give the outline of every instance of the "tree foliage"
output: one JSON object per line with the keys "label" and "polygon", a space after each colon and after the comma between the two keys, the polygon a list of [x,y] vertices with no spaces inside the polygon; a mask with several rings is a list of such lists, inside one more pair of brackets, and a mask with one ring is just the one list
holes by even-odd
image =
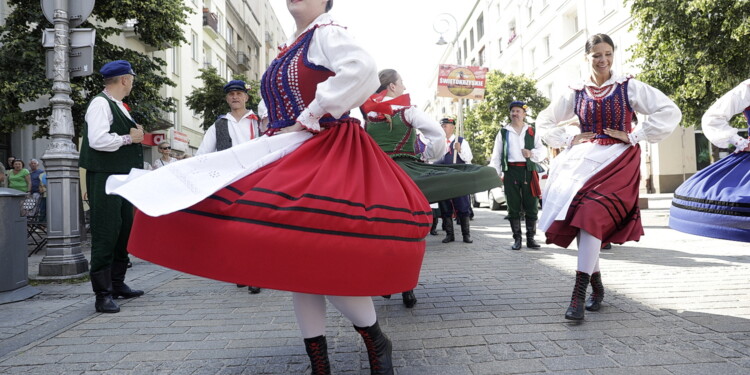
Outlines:
{"label": "tree foliage", "polygon": [[482,165],[487,164],[491,155],[496,136],[502,126],[510,122],[510,111],[508,106],[512,101],[519,100],[525,102],[530,108],[529,114],[526,118],[529,122],[532,114],[537,113],[549,105],[549,100],[540,93],[535,86],[536,81],[523,75],[506,74],[499,71],[491,71],[488,75],[486,82],[485,100],[481,102],[466,112],[464,116],[464,127],[465,137],[471,146],[474,157],[472,163]]}
{"label": "tree foliage", "polygon": [[[226,100],[226,95],[223,90],[223,87],[227,82],[219,75],[214,67],[206,69],[200,69],[200,73],[199,77],[203,82],[203,86],[199,88],[194,88],[191,94],[187,96],[186,103],[191,110],[202,115],[203,121],[201,125],[205,131],[214,123],[218,116],[229,112],[230,108]],[[260,101],[260,97],[259,90],[260,86],[258,81],[250,81],[243,75],[235,75],[232,78],[238,80],[242,80],[251,87],[248,88],[249,99],[246,106],[251,109],[255,109]]]}
{"label": "tree foliage", "polygon": [[[159,92],[165,85],[176,86],[173,82],[164,76],[162,69],[167,64],[164,60],[110,43],[107,39],[124,32],[120,25],[129,20],[136,20],[134,31],[141,41],[159,50],[185,42],[180,25],[186,24],[188,14],[192,11],[179,0],[121,0],[117,1],[97,1],[91,15],[79,28],[95,28],[94,66],[96,70],[107,62],[120,59],[129,60],[137,75],[133,91],[125,100],[131,108],[134,119],[148,130],[158,126],[163,113],[173,111],[176,104],[172,98],[164,98]],[[13,9],[0,29],[0,123],[0,133],[9,133],[17,128],[29,125],[38,125],[35,137],[49,136],[48,118],[51,114],[51,106],[28,110],[22,109],[22,105],[52,95],[52,80],[45,77],[45,49],[41,44],[43,29],[54,27],[44,17],[38,0],[8,0],[8,5]],[[99,93],[103,87],[102,76],[96,73],[89,76],[71,78],[71,98],[74,102],[72,113],[76,140],[83,125],[86,107],[91,98]]]}
{"label": "tree foliage", "polygon": [[637,31],[638,42],[632,49],[634,61],[638,61],[642,72],[638,75],[639,79],[659,89],[672,98],[683,112],[683,126],[698,126],[703,113],[717,98],[749,77],[750,67],[747,50],[750,43],[750,0],[632,0],[632,30]]}

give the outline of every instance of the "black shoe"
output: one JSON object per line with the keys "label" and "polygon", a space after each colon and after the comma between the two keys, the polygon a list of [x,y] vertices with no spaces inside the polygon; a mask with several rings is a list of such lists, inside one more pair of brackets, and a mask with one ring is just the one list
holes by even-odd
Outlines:
{"label": "black shoe", "polygon": [[95,303],[95,308],[96,312],[109,313],[118,313],[120,309],[119,305],[113,300],[112,293],[112,287],[111,268],[107,268],[99,271],[90,273],[90,279],[92,286],[92,288],[96,296]]}
{"label": "black shoe", "polygon": [[534,238],[536,233],[536,225],[537,221],[533,220],[525,219],[526,228],[527,232],[526,231],[527,241],[527,248],[534,249],[538,249],[542,247],[536,242]]}
{"label": "black shoe", "polygon": [[512,235],[514,240],[514,243],[511,248],[513,250],[520,250],[522,245],[522,235],[521,228],[520,219],[509,219],[512,231]]}
{"label": "black shoe", "polygon": [[446,232],[446,236],[442,241],[442,243],[447,243],[455,241],[454,232],[453,220],[449,217],[443,217],[444,229]]}
{"label": "black shoe", "polygon": [[112,298],[122,298],[126,299],[138,297],[145,293],[141,290],[133,290],[126,284],[124,282],[127,269],[127,262],[113,262],[111,267],[112,293]]}
{"label": "black shoe", "polygon": [[383,295],[381,296],[385,299],[391,299],[391,295]]}
{"label": "black shoe", "polygon": [[246,285],[240,284],[236,284],[237,289],[238,288],[243,288],[248,286]]}
{"label": "black shoe", "polygon": [[438,235],[437,229],[437,225],[439,220],[439,217],[435,216],[433,217],[433,221],[430,232],[431,235]]}
{"label": "black shoe", "polygon": [[607,243],[602,246],[602,250],[611,250],[612,248],[612,247],[611,243]]}
{"label": "black shoe", "polygon": [[248,286],[248,290],[250,294],[257,294],[261,292],[261,288],[253,286]]}
{"label": "black shoe", "polygon": [[312,337],[314,338],[305,338],[304,341],[306,350],[311,362],[311,375],[327,375],[331,374],[329,361],[327,353],[327,344],[325,336]]}
{"label": "black shoe", "polygon": [[462,233],[463,242],[466,243],[473,243],[473,240],[471,239],[470,232],[470,219],[468,215],[466,216],[462,216],[458,218],[461,220],[459,220]]}
{"label": "black shoe", "polygon": [[411,308],[417,303],[417,299],[412,289],[411,291],[403,292],[402,295],[403,304],[404,304],[406,308]]}

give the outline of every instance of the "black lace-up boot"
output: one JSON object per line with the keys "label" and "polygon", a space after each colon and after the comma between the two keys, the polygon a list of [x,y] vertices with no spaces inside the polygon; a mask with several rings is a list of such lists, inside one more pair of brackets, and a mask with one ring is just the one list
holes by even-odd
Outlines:
{"label": "black lace-up boot", "polygon": [[305,338],[304,341],[306,350],[311,362],[311,375],[327,375],[331,374],[330,366],[327,351],[327,344],[326,337],[322,335],[311,338]]}
{"label": "black lace-up boot", "polygon": [[590,275],[580,271],[576,271],[576,281],[573,292],[570,305],[565,314],[565,318],[571,320],[584,320],[586,293],[590,279]]}
{"label": "black lace-up boot", "polygon": [[600,310],[601,306],[604,296],[604,288],[602,283],[601,274],[600,272],[595,272],[591,274],[590,283],[592,287],[592,292],[586,302],[585,309],[589,311],[596,311]]}
{"label": "black lace-up boot", "polygon": [[394,375],[391,354],[392,350],[392,346],[391,342],[385,334],[380,329],[378,322],[375,322],[371,327],[360,327],[354,326],[355,330],[362,336],[367,349],[370,366],[371,375]]}

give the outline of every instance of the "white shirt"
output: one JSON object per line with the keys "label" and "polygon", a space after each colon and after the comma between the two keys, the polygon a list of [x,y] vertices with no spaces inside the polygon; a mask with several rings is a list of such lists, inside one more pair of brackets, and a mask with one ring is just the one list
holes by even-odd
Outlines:
{"label": "white shirt", "polygon": [[725,94],[710,106],[702,118],[702,128],[706,137],[716,146],[722,148],[726,148],[731,144],[735,145],[738,152],[744,149],[748,146],[748,139],[742,137],[737,134],[739,129],[733,127],[729,125],[729,120],[735,115],[744,111],[750,104],[750,79],[743,82]]}
{"label": "white shirt", "polygon": [[172,163],[177,161],[177,159],[172,157],[171,157],[168,159],[170,160],[165,162],[162,158],[160,158],[153,162],[152,167],[154,170]]}
{"label": "white shirt", "polygon": [[[113,115],[107,100],[101,97],[95,97],[90,103],[85,115],[85,119],[88,127],[87,135],[90,147],[98,151],[113,152],[118,150],[125,142],[123,136],[113,132],[109,132],[113,121]],[[110,100],[114,101],[123,113],[132,120],[128,110],[124,107],[123,102],[107,95]]]}
{"label": "white shirt", "polygon": [[[470,164],[473,158],[473,155],[470,148],[468,142],[465,141],[460,143],[460,147],[461,149],[458,155],[465,163]],[[447,138],[445,142],[446,146],[447,147],[450,147],[450,144],[456,139],[456,135],[454,133],[451,137]],[[452,150],[447,148],[446,153]]]}
{"label": "white shirt", "polygon": [[[526,162],[526,158],[522,154],[521,150],[525,148],[525,138],[529,125],[526,123],[518,134],[510,123],[504,127],[508,132],[508,162]],[[499,177],[503,175],[501,162],[502,144],[502,132],[498,132],[495,141],[492,154],[489,165],[497,170]],[[537,163],[543,161],[547,156],[547,149],[543,144],[540,137],[535,135],[534,140],[534,149],[531,150],[531,161]]]}
{"label": "white shirt", "polygon": [[[254,114],[252,110],[248,110],[239,121],[235,119],[231,112],[226,114],[228,130],[233,146],[246,142],[252,139],[257,138],[260,134],[257,120],[247,118]],[[217,151],[216,146],[216,132],[214,123],[206,132],[200,146],[195,155],[200,155]]]}
{"label": "white shirt", "polygon": [[[408,106],[404,111],[404,117],[407,122],[411,124],[413,128],[418,130],[422,135],[421,139],[425,144],[425,150],[422,154],[422,158],[429,163],[439,160],[447,153],[447,146],[443,140],[446,138],[445,132],[439,124],[418,108],[414,106]],[[394,111],[404,108],[404,106],[392,105]],[[392,100],[394,98],[386,96],[382,101]],[[376,112],[371,112],[367,115],[377,116]]]}
{"label": "white shirt", "polygon": [[[322,25],[314,33],[308,51],[308,60],[313,63],[324,67],[332,71],[335,75],[318,84],[314,100],[308,106],[300,115],[297,120],[311,131],[320,131],[320,126],[318,121],[325,113],[330,113],[333,117],[338,118],[351,109],[358,107],[379,87],[376,65],[373,58],[355,41],[346,28],[339,26],[328,13],[323,13],[310,24],[306,30],[318,25]],[[286,45],[291,45],[297,38],[293,35]]]}
{"label": "white shirt", "polygon": [[[628,101],[635,112],[649,116],[645,119],[641,118],[638,125],[629,135],[631,144],[636,144],[643,139],[652,144],[658,142],[669,136],[679,123],[683,114],[673,101],[660,91],[646,84],[631,78],[628,83]],[[585,87],[601,87],[609,85],[613,85],[607,95],[611,95],[616,86],[624,82],[628,78],[624,76],[618,76],[612,71],[612,77],[600,86],[589,80],[571,86],[570,90],[552,102],[551,106],[540,112],[536,120],[537,129],[543,132],[542,139],[549,147],[558,148],[570,146],[575,135],[580,134],[580,127],[563,123],[575,116],[574,110],[576,89],[581,89]]]}

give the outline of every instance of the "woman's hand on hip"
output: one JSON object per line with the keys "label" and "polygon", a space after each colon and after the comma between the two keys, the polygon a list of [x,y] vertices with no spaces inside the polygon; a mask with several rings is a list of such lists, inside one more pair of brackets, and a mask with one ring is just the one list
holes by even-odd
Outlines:
{"label": "woman's hand on hip", "polygon": [[607,129],[609,128],[605,129],[604,128],[604,133],[609,136],[616,139],[620,140],[626,143],[630,143],[630,140],[627,133],[623,131],[612,129]]}
{"label": "woman's hand on hip", "polygon": [[593,132],[584,132],[586,133],[581,133],[577,135],[573,138],[572,145],[573,146],[574,146],[581,143],[592,140],[595,136],[596,134]]}

